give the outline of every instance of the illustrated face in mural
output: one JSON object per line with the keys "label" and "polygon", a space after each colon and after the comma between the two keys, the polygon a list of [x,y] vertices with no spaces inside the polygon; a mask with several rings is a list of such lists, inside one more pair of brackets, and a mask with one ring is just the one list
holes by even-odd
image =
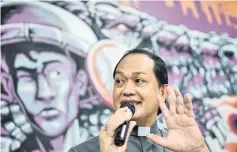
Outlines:
{"label": "illustrated face in mural", "polygon": [[[76,74],[76,66],[75,62],[64,54],[55,52],[46,47],[42,47],[44,48],[30,50],[26,53],[24,52],[16,54],[14,62],[15,74],[15,86],[16,92],[19,98],[23,105],[25,110],[28,115],[29,119],[36,125],[35,127],[46,135],[55,136],[59,134],[65,130],[68,126],[76,117],[78,113],[79,105],[78,107],[79,94],[85,93],[86,86],[87,82],[87,78],[85,73],[82,69]],[[76,82],[75,76],[79,76]]]}

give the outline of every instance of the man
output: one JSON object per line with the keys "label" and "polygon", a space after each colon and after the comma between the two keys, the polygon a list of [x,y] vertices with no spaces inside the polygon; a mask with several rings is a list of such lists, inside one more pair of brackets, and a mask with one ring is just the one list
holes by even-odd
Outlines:
{"label": "man", "polygon": [[[165,64],[161,58],[145,50],[136,49],[130,51],[124,55],[115,68],[113,78],[114,76],[113,101],[114,107],[116,111],[107,121],[105,127],[100,130],[99,137],[92,138],[92,139],[75,147],[71,148],[70,152],[93,152],[97,151],[104,152],[139,152],[137,151],[145,152],[178,151],[186,152],[195,151],[208,151],[201,133],[195,121],[194,116],[191,98],[188,94],[183,97],[178,89],[174,89],[168,86],[168,78]],[[123,146],[119,147],[114,144],[115,129],[127,120],[131,120],[126,142]],[[168,130],[161,130],[157,124],[156,120],[158,111],[158,109],[161,109],[167,124]],[[126,100],[135,104],[135,114],[133,115],[127,107],[123,108],[119,108],[121,103]],[[166,98],[169,104],[169,110],[165,103]]]}

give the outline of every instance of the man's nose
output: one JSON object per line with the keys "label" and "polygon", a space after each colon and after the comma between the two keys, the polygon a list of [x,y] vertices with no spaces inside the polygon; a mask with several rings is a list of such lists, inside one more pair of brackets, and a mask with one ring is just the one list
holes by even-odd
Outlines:
{"label": "man's nose", "polygon": [[55,95],[55,94],[52,89],[51,89],[49,84],[46,79],[41,73],[40,75],[39,73],[37,82],[38,88],[37,86],[36,100],[45,101],[49,101],[53,99]]}
{"label": "man's nose", "polygon": [[128,96],[135,95],[135,87],[133,83],[132,82],[128,82],[124,87],[122,93],[124,96]]}

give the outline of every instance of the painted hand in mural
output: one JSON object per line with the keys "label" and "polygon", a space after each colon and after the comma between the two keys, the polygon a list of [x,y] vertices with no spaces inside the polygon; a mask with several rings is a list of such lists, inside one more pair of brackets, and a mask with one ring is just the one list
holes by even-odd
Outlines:
{"label": "painted hand in mural", "polygon": [[[191,95],[187,94],[183,97],[178,88],[173,89],[172,87],[168,88],[168,95],[167,99],[169,103],[169,110],[167,107],[164,102],[160,102],[159,104],[163,114],[166,121],[169,132],[168,136],[165,138],[160,137],[156,135],[152,134],[147,135],[147,138],[151,140],[155,143],[173,151],[186,152],[193,151],[208,150],[204,142],[204,139],[200,131],[196,122],[195,121],[193,109]],[[163,100],[159,100],[157,101],[161,101]]]}
{"label": "painted hand in mural", "polygon": [[[125,108],[121,108],[116,111],[108,120],[106,123],[104,128],[102,129],[101,130],[99,134],[100,148],[100,152],[125,152],[127,147],[128,139],[130,133],[136,124],[136,122],[131,120],[126,140],[124,145],[119,147],[114,144],[114,136],[116,128],[118,128],[122,123],[131,119],[132,115],[131,111],[126,107]],[[120,117],[123,116],[125,117]]]}
{"label": "painted hand in mural", "polygon": [[25,117],[22,112],[19,105],[14,103],[9,103],[6,101],[1,100],[1,121],[3,129],[2,127],[1,130],[1,135],[3,135],[1,142],[2,148],[1,146],[1,150],[6,151],[13,151],[17,150],[20,146],[27,138],[27,136],[33,132],[33,130],[30,124]]}
{"label": "painted hand in mural", "polygon": [[[214,106],[207,105],[205,102],[200,102],[203,104],[195,105],[197,107],[195,111],[196,120],[203,135],[205,139],[205,141],[211,151],[220,151],[224,148],[224,144],[225,144],[227,138],[226,138],[229,132],[229,131],[228,127],[226,123],[223,119],[220,114]],[[210,103],[214,101],[210,99],[205,99],[205,101],[209,101]],[[208,145],[212,145],[213,146],[210,146]]]}
{"label": "painted hand in mural", "polygon": [[[236,148],[235,149],[233,145],[236,143],[232,142],[236,139],[236,134],[234,134],[234,129],[231,128],[236,128],[234,124],[236,110],[235,105],[237,102],[237,98],[235,97],[224,96],[219,99],[220,98],[207,98],[202,102],[198,102],[201,104],[194,104],[195,113],[196,117],[196,121],[197,121],[200,129],[205,138],[205,141],[211,151],[221,151],[225,148],[228,151],[234,151]],[[232,117],[230,116],[235,116],[231,118],[233,119],[228,119]]]}

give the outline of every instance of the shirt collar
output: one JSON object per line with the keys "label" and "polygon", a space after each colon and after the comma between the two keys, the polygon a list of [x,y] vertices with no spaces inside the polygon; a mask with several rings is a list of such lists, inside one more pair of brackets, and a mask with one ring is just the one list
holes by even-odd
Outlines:
{"label": "shirt collar", "polygon": [[152,124],[153,125],[149,127],[137,126],[134,127],[130,135],[133,136],[140,136],[138,137],[142,136],[146,136],[146,135],[151,133],[152,134],[156,134],[158,131],[157,121],[156,121]]}

